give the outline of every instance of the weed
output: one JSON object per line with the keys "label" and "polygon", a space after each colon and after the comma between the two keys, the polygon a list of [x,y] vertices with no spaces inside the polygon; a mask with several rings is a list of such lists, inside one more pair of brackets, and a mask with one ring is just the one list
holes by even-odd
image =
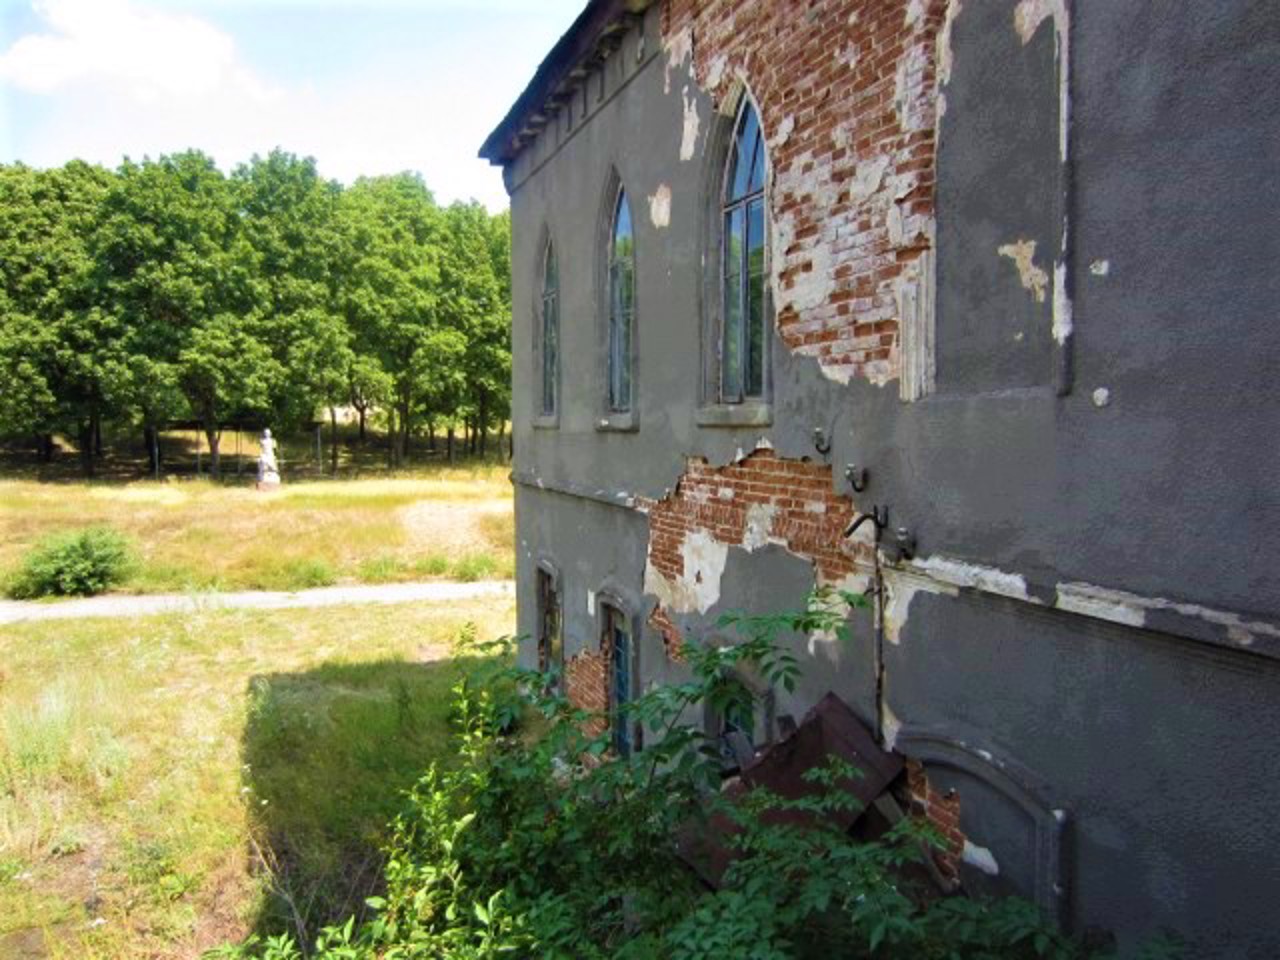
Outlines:
{"label": "weed", "polygon": [[450,568],[450,561],[448,557],[442,554],[430,554],[415,561],[413,568],[415,572],[432,577],[441,577],[447,574]]}
{"label": "weed", "polygon": [[487,554],[472,554],[462,558],[454,564],[453,569],[454,578],[463,582],[472,582],[493,577],[497,567],[497,563],[493,557]]}

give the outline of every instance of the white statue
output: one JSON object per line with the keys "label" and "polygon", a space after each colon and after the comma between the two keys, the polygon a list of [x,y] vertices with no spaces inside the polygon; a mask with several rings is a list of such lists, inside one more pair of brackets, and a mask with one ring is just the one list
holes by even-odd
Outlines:
{"label": "white statue", "polygon": [[275,443],[269,428],[264,430],[260,439],[260,455],[258,461],[258,489],[279,487],[281,483],[275,449]]}

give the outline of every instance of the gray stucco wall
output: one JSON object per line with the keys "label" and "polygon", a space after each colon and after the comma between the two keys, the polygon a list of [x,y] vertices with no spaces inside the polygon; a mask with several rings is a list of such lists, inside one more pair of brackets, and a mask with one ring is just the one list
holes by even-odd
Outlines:
{"label": "gray stucco wall", "polygon": [[[772,424],[744,429],[698,427],[707,197],[720,172],[704,148],[715,113],[707,96],[668,77],[655,8],[606,64],[601,92],[588,88],[589,117],[562,118],[506,172],[513,191],[514,375],[520,630],[534,631],[533,563],[546,556],[563,572],[567,655],[598,637],[587,594],[610,585],[632,597],[642,618],[654,601],[641,596],[648,528],[628,498],[664,496],[695,454],[722,465],[764,437],[784,456],[866,464],[873,479],[858,505],[883,504],[918,537],[918,556],[952,571],[911,599],[897,644],[886,644],[886,697],[903,751],[917,750],[960,789],[964,830],[1003,865],[1002,877],[1027,892],[1056,871],[1063,917],[1075,927],[1110,927],[1125,946],[1165,925],[1190,937],[1192,957],[1280,956],[1280,859],[1269,836],[1280,812],[1280,751],[1273,736],[1280,718],[1280,448],[1274,378],[1280,367],[1280,233],[1276,226],[1280,15],[1273,4],[1236,0],[1190,5],[1082,0],[1070,5],[1070,164],[1061,166],[1054,34],[1042,29],[1025,44],[1012,27],[1014,0],[964,5],[952,33],[953,64],[937,160],[937,392],[904,404],[892,385],[836,384],[774,340]],[[614,170],[631,199],[637,246],[636,432],[603,431],[602,229]],[[731,548],[719,601],[702,622],[727,609],[796,607],[813,577],[803,562],[774,548],[753,555]],[[558,425],[535,429],[534,341],[542,245],[549,234],[560,259],[563,372]],[[794,711],[834,688],[876,725],[869,620],[846,650],[818,650]],[[1065,348],[1052,338],[1053,295],[1038,303],[999,246],[1034,239],[1037,263],[1052,275],[1065,224],[1074,333]],[[647,682],[678,674],[647,630],[640,657]],[[679,160],[685,96],[694,101],[702,128],[694,160]],[[669,225],[654,224],[647,199],[665,185],[672,192]],[[834,439],[826,459],[813,448],[814,426]]]}

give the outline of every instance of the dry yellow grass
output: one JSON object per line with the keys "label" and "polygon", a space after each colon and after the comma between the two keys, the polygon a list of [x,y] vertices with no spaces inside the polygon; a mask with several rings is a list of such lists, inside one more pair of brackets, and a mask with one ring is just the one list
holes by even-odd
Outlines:
{"label": "dry yellow grass", "polygon": [[244,485],[226,486],[203,480],[106,484],[0,481],[0,579],[15,570],[29,547],[48,534],[89,525],[107,525],[130,536],[138,552],[139,567],[124,589],[134,592],[199,589],[294,589],[346,581],[382,582],[442,576],[509,576],[514,562],[510,518],[511,490],[504,466],[438,469],[428,476],[292,483],[274,494],[261,494]]}
{"label": "dry yellow grass", "polygon": [[107,960],[140,957],[192,960],[217,943],[238,939],[273,914],[267,879],[253,868],[254,844],[291,865],[296,893],[351,910],[371,891],[345,867],[375,857],[379,835],[407,789],[432,760],[447,760],[450,691],[462,667],[449,657],[449,645],[468,624],[481,639],[509,632],[515,619],[512,600],[488,600],[293,611],[218,611],[130,620],[87,620],[0,627],[0,956],[48,956],[54,960]]}

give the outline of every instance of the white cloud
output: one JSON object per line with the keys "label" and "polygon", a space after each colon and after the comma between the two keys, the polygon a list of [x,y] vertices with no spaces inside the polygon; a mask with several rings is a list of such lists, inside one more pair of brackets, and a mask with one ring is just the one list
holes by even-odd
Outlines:
{"label": "white cloud", "polygon": [[474,157],[480,142],[502,115],[564,22],[552,23],[546,39],[495,30],[486,44],[483,64],[469,49],[406,63],[374,60],[345,75],[314,74],[281,79],[247,61],[232,35],[197,14],[148,6],[141,0],[38,0],[32,5],[40,26],[0,51],[0,109],[9,101],[11,116],[22,116],[23,126],[0,132],[0,145],[11,151],[0,162],[19,159],[37,166],[55,166],[75,157],[115,167],[126,154],[136,159],[194,147],[210,153],[225,169],[278,146],[317,158],[322,174],[348,182],[358,176],[418,169],[442,201],[475,197],[494,210],[507,204],[499,173]]}

